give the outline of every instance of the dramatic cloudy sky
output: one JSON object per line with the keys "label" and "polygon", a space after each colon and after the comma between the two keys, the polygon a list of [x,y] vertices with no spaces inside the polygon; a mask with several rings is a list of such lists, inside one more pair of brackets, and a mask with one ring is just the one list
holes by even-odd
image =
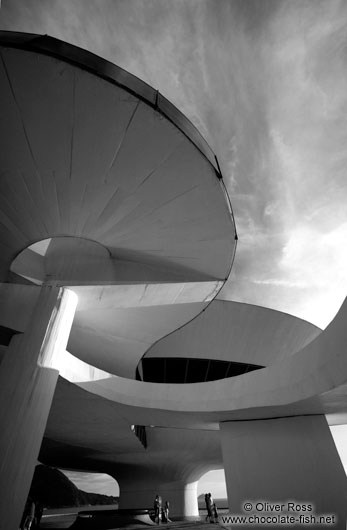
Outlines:
{"label": "dramatic cloudy sky", "polygon": [[0,16],[0,28],[49,34],[90,50],[130,71],[158,89],[184,112],[200,130],[217,154],[231,198],[236,219],[239,241],[235,263],[230,279],[220,297],[254,303],[285,311],[325,327],[337,311],[347,292],[347,180],[345,176],[347,157],[347,25],[347,3],[343,0],[82,0],[3,0]]}
{"label": "dramatic cloudy sky", "polygon": [[217,155],[231,199],[236,220],[239,242],[233,272],[219,297],[263,305],[290,313],[325,327],[334,316],[347,292],[347,96],[347,2],[342,0],[18,0],[3,0],[0,15],[0,28],[48,34],[90,50],[128,70],[158,89],[187,115],[206,138]]}

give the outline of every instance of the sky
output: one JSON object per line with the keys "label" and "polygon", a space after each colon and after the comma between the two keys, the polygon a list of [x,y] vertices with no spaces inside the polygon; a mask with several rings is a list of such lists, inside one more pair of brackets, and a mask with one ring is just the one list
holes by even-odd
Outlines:
{"label": "sky", "polygon": [[347,178],[347,2],[342,0],[8,0],[2,0],[0,14],[0,28],[51,35],[91,51],[135,74],[158,90],[178,107],[196,126],[216,153],[231,200],[239,238],[234,267],[218,298],[261,305],[289,313],[325,328],[336,314],[347,293]]}
{"label": "sky", "polygon": [[347,293],[347,181],[345,177],[347,125],[347,3],[343,0],[81,0],[3,0],[0,15],[0,28],[51,35],[89,50],[117,64],[149,83],[175,104],[197,127],[216,153],[231,200],[239,239],[235,262],[229,279],[218,297],[269,307],[292,314],[325,328],[337,312]]}
{"label": "sky", "polygon": [[[116,496],[119,496],[119,486],[115,479],[106,474],[96,473],[86,473],[63,470],[60,470],[81,490],[90,492]],[[207,492],[213,492],[213,498],[227,498],[225,480],[224,470],[212,470],[202,477],[198,484],[198,496]]]}

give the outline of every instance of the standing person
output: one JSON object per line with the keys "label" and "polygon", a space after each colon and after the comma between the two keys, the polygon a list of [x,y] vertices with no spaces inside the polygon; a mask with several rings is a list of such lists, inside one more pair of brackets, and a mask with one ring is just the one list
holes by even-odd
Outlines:
{"label": "standing person", "polygon": [[40,522],[42,517],[43,511],[43,506],[40,502],[36,502],[35,511],[35,523],[33,528],[36,530],[40,528]]}
{"label": "standing person", "polygon": [[164,522],[171,522],[171,520],[169,518],[169,501],[165,501],[164,510]]}
{"label": "standing person", "polygon": [[211,496],[210,492],[208,495],[206,492],[205,497],[205,501],[207,513],[205,520],[211,522],[212,516],[212,509],[211,500]]}
{"label": "standing person", "polygon": [[214,523],[218,523],[218,512],[217,508],[216,503],[213,503],[212,508]]}
{"label": "standing person", "polygon": [[29,497],[26,504],[24,518],[23,530],[30,530],[34,521],[35,515],[35,504],[33,500]]}
{"label": "standing person", "polygon": [[162,512],[162,499],[160,495],[156,495],[154,502],[155,521],[158,524],[160,524]]}
{"label": "standing person", "polygon": [[208,517],[208,506],[207,493],[205,493],[204,498],[206,510],[207,513],[205,518],[205,522],[207,521]]}

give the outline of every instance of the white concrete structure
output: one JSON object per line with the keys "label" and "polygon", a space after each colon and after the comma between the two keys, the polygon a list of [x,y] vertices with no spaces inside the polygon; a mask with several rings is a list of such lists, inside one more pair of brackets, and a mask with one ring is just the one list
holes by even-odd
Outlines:
{"label": "white concrete structure", "polygon": [[1,493],[0,506],[3,528],[16,528],[27,497],[46,424],[59,372],[54,369],[54,358],[66,349],[67,342],[78,298],[71,291],[45,286],[41,291],[34,310],[28,321],[26,329],[20,334],[14,336],[3,355],[1,364],[0,381],[1,423],[4,427],[0,439],[0,452],[2,456],[0,467],[0,485]]}
{"label": "white concrete structure", "polygon": [[[266,503],[284,505],[280,511],[296,517],[300,512],[306,516],[321,514],[327,514],[340,520],[337,526],[343,528],[345,515],[346,475],[336,455],[336,448],[326,421],[322,415],[307,415],[252,421],[225,422],[221,424],[221,435],[229,502],[236,513],[242,513],[245,502],[251,501],[253,508],[252,512],[260,516],[273,515],[274,511],[266,507]],[[305,505],[302,510],[297,505]]]}
{"label": "white concrete structure", "polygon": [[[1,143],[0,148],[0,331],[2,361],[0,367],[0,415],[8,428],[1,433],[2,488],[10,473],[14,485],[2,499],[0,518],[6,510],[8,530],[17,529],[36,459],[57,467],[108,472],[120,483],[120,506],[126,508],[151,508],[155,493],[170,501],[172,516],[198,516],[196,485],[200,477],[209,470],[225,467],[230,509],[240,514],[246,501],[284,504],[288,501],[313,505],[312,514],[335,514],[338,528],[345,528],[347,497],[346,479],[326,423],[345,423],[347,409],[346,304],[325,332],[299,319],[267,309],[215,299],[231,269],[237,239],[232,214],[216,158],[191,124],[159,93],[121,69],[79,49],[47,37],[2,32],[0,36]],[[18,503],[8,510],[15,495]]]}

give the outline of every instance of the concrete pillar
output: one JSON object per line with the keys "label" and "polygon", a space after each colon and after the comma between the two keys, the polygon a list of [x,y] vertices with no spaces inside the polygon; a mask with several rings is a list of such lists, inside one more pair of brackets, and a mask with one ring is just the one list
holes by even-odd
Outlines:
{"label": "concrete pillar", "polygon": [[199,516],[197,496],[197,482],[186,483],[182,481],[165,482],[164,480],[152,479],[148,471],[145,476],[135,478],[131,472],[128,478],[122,478],[116,477],[120,488],[120,497],[119,506],[121,509],[126,508],[143,508],[152,509],[154,504],[154,499],[157,494],[162,496],[163,507],[166,500],[170,502],[170,517],[189,519],[190,518],[196,518]]}
{"label": "concrete pillar", "polygon": [[[245,421],[228,422],[220,424],[222,448],[230,513],[265,517],[288,514],[297,518],[304,517],[310,518],[311,528],[322,526],[322,522],[318,523],[312,518],[324,514],[334,517],[333,521],[328,521],[326,525],[338,529],[346,529],[347,501],[347,485],[346,476],[324,415]],[[241,528],[264,528],[264,523],[257,525],[253,519],[250,525],[245,524]],[[252,505],[251,511],[247,512],[243,505],[249,501]],[[301,511],[299,505],[306,505]],[[268,524],[276,525],[268,520]]]}
{"label": "concrete pillar", "polygon": [[59,373],[54,368],[54,360],[61,350],[65,350],[76,307],[77,298],[74,293],[53,287],[46,286],[41,289],[39,298],[25,332],[13,337],[3,358],[0,368],[0,422],[1,428],[0,441],[0,517],[2,528],[9,530],[18,530],[21,517],[30,486]]}

